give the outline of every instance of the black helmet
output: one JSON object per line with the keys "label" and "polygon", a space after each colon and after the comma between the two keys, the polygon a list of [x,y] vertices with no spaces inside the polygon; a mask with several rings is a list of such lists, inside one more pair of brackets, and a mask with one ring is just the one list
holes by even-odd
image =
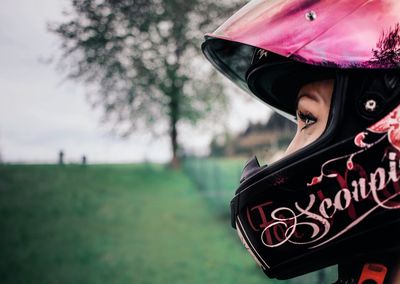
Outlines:
{"label": "black helmet", "polygon": [[207,34],[202,47],[204,54],[212,64],[232,81],[270,106],[288,119],[294,120],[296,113],[296,96],[301,85],[317,80],[334,79],[334,86],[327,127],[322,135],[314,142],[269,166],[260,167],[256,158],[249,161],[245,167],[239,186],[231,203],[232,226],[236,228],[244,244],[270,278],[287,279],[335,264],[350,263],[355,260],[367,260],[373,255],[386,255],[395,251],[400,244],[400,163],[400,32],[400,4],[394,0],[380,1],[357,0],[353,1],[320,1],[296,0],[288,1],[252,0],[212,34]]}

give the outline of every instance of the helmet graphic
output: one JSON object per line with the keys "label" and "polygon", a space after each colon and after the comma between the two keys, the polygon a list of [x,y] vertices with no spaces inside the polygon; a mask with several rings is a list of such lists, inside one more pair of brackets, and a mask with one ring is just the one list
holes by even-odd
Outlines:
{"label": "helmet graphic", "polygon": [[255,157],[248,162],[243,172],[239,187],[231,203],[232,225],[249,251],[270,278],[287,279],[331,265],[361,260],[369,261],[372,256],[392,254],[400,245],[400,18],[400,2],[393,0],[334,0],[311,1],[307,0],[252,0],[213,33],[207,35],[202,47],[205,56],[215,67],[237,85],[267,104],[288,119],[295,120],[298,90],[305,84],[318,80],[333,79],[334,84],[327,125],[322,135],[312,143],[268,166],[260,166]]}

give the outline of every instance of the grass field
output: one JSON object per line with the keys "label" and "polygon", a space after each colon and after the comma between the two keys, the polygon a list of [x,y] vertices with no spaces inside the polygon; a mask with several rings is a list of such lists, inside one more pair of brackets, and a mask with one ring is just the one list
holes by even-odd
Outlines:
{"label": "grass field", "polygon": [[[133,283],[137,284],[180,283],[225,283],[229,284],[242,283],[283,283],[310,284],[318,282],[315,273],[289,281],[273,281],[265,277],[240,243],[225,214],[219,214],[224,210],[237,182],[240,161],[208,160],[196,165],[192,170],[201,170],[201,174],[192,172],[192,181],[181,171],[174,171],[159,165],[93,165],[84,167],[77,165],[56,166],[44,165],[33,166],[13,165],[0,165],[0,284],[19,283]],[[207,188],[199,189],[195,180],[196,174],[208,181]],[[213,188],[219,192],[213,193]]]}
{"label": "grass field", "polygon": [[203,283],[278,283],[265,278],[241,246],[226,220],[216,218],[205,199],[196,191],[193,184],[179,171],[172,171],[156,165],[100,165],[83,167],[76,165],[61,166],[0,166],[0,283]]}

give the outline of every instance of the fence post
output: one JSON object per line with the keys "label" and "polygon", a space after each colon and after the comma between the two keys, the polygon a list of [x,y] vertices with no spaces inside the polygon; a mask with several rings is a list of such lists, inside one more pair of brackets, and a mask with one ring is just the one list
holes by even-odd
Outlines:
{"label": "fence post", "polygon": [[60,150],[59,153],[59,158],[58,163],[59,165],[63,165],[64,163],[64,154],[63,150]]}
{"label": "fence post", "polygon": [[87,160],[86,155],[83,155],[81,159],[81,163],[84,167],[87,163]]}

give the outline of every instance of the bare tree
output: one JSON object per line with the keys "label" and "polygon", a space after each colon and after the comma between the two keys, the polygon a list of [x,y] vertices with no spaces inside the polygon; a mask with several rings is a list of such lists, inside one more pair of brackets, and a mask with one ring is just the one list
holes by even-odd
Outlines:
{"label": "bare tree", "polygon": [[220,112],[226,104],[226,100],[221,83],[205,62],[200,53],[200,46],[204,32],[212,30],[243,1],[231,1],[197,0],[191,1],[177,0],[72,0],[72,9],[63,23],[49,24],[49,30],[60,37],[63,52],[61,59],[69,78],[81,80],[96,87],[89,97],[95,106],[102,106],[104,113],[104,121],[109,122],[117,133],[123,136],[127,136],[137,129],[148,129],[155,133],[160,133],[160,123],[168,121],[164,130],[169,134],[173,156],[172,165],[178,165],[178,135],[180,122],[187,122],[194,124],[216,112]]}

